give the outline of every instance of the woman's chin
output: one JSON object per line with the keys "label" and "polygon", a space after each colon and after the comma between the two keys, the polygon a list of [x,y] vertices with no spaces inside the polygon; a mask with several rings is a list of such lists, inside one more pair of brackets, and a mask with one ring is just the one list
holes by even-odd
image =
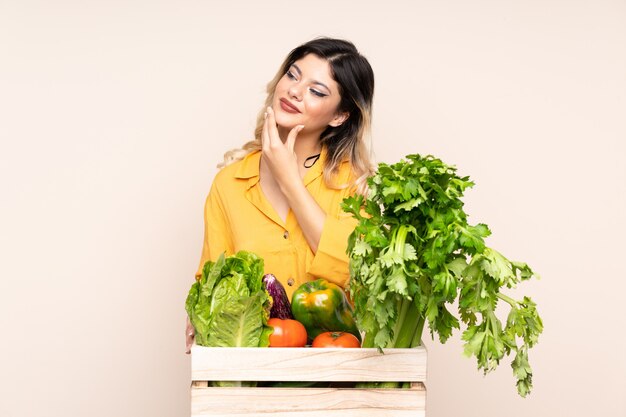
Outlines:
{"label": "woman's chin", "polygon": [[299,124],[292,120],[288,120],[288,118],[284,118],[277,115],[275,119],[276,123],[278,127],[283,129],[290,130],[297,126]]}

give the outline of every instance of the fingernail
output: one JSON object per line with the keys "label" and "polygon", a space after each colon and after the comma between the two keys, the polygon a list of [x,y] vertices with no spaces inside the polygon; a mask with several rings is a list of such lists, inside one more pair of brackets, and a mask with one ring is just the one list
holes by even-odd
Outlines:
{"label": "fingernail", "polygon": [[298,131],[299,131],[303,130],[305,126],[303,125],[299,125],[298,127]]}

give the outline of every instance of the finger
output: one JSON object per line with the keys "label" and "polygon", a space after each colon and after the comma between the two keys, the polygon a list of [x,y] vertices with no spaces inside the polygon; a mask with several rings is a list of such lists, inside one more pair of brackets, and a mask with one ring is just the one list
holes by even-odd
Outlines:
{"label": "finger", "polygon": [[267,151],[269,147],[270,143],[268,129],[268,114],[266,111],[265,116],[265,118],[261,134],[262,150]]}
{"label": "finger", "polygon": [[193,344],[195,337],[195,332],[193,328],[189,329],[188,329],[186,333],[186,340],[189,345]]}
{"label": "finger", "polygon": [[191,350],[191,346],[193,345],[194,339],[194,335],[193,331],[191,332],[187,331],[186,334],[186,349],[185,353],[189,354]]}
{"label": "finger", "polygon": [[273,109],[270,107],[268,107],[268,115],[267,119],[268,129],[268,133],[271,143],[275,143],[276,140],[280,141],[280,137],[278,132],[277,125],[275,119],[275,115]]}
{"label": "finger", "polygon": [[294,152],[295,143],[297,135],[301,132],[304,127],[304,125],[296,125],[290,132],[287,139],[287,143],[286,143],[288,151],[293,154]]}

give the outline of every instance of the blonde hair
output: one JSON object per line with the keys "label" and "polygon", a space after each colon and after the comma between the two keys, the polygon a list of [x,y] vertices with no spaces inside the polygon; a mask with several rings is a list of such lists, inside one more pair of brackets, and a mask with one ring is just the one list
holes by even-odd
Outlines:
{"label": "blonde hair", "polygon": [[[323,169],[323,178],[328,187],[336,189],[354,187],[357,193],[365,194],[367,187],[367,178],[374,173],[374,166],[371,145],[371,126],[374,83],[373,72],[368,62],[356,49],[352,43],[344,40],[325,38],[317,38],[298,47],[291,51],[272,80],[266,85],[267,99],[258,114],[254,134],[255,139],[246,143],[240,148],[233,149],[225,153],[223,162],[217,165],[220,168],[242,159],[248,154],[261,149],[261,137],[264,120],[265,109],[273,103],[275,87],[292,64],[310,52],[328,61],[331,68],[331,74],[338,84],[341,98],[338,111],[350,113],[348,119],[338,127],[328,126],[320,136],[320,145],[325,148],[327,156]],[[352,172],[351,181],[346,184],[336,184],[335,177],[343,160],[350,163]]]}

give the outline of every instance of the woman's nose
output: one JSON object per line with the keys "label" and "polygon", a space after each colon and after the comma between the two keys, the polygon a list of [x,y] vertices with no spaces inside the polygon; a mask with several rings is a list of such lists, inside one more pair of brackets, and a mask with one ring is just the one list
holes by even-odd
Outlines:
{"label": "woman's nose", "polygon": [[289,89],[289,93],[292,98],[299,100],[301,96],[301,92],[299,88],[299,87],[294,85]]}

